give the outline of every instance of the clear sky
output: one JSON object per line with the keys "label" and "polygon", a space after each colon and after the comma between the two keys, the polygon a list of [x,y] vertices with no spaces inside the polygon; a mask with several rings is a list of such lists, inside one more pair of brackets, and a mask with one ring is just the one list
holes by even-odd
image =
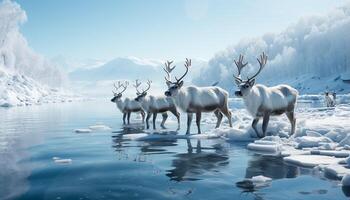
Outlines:
{"label": "clear sky", "polygon": [[343,4],[344,0],[226,0],[123,0],[51,0],[47,1],[39,0],[16,0],[28,15],[28,20],[21,28],[31,47],[42,54],[48,57],[62,56],[71,58],[82,59],[90,58],[106,60],[122,56],[134,56],[143,58],[164,59],[172,58],[179,59],[186,57],[209,59],[217,52],[235,43],[241,39],[247,37],[257,36],[267,32],[278,32],[284,29],[290,24],[297,21],[302,16],[323,14],[332,8]]}

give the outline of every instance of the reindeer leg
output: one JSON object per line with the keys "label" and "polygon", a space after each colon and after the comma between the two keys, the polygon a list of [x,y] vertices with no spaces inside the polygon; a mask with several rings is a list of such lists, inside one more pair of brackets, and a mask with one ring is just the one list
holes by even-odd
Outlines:
{"label": "reindeer leg", "polygon": [[214,113],[216,115],[217,119],[216,127],[214,128],[219,128],[223,117],[223,114],[219,111],[221,110],[215,110]]}
{"label": "reindeer leg", "polygon": [[255,118],[252,123],[252,127],[254,130],[258,138],[259,136],[260,138],[260,135],[258,131],[256,126],[257,126],[258,121],[259,123],[260,118]]}
{"label": "reindeer leg", "polygon": [[127,118],[128,124],[130,124],[130,120],[131,112],[128,112],[127,114]]}
{"label": "reindeer leg", "polygon": [[198,134],[201,134],[200,124],[201,120],[201,112],[197,112],[196,115],[196,122],[198,130]]}
{"label": "reindeer leg", "polygon": [[152,115],[152,113],[148,112],[147,111],[146,122],[146,129],[149,129],[149,120]]}
{"label": "reindeer leg", "polygon": [[165,122],[168,117],[168,114],[166,112],[162,113],[162,115],[163,119],[161,123],[161,127],[164,129],[166,129],[165,125],[164,127]]}
{"label": "reindeer leg", "polygon": [[265,137],[268,124],[269,123],[270,113],[265,113],[263,117],[262,132],[263,130],[263,137]]}
{"label": "reindeer leg", "polygon": [[230,110],[229,110],[227,105],[225,105],[221,111],[227,118],[229,123],[229,126],[232,127],[232,119]]}
{"label": "reindeer leg", "polygon": [[142,123],[144,123],[145,119],[145,113],[142,109],[140,112],[141,112],[142,119]]}
{"label": "reindeer leg", "polygon": [[198,130],[198,134],[201,134],[201,123],[202,113],[201,112],[197,112],[196,115],[196,122]]}
{"label": "reindeer leg", "polygon": [[186,135],[189,134],[190,134],[190,129],[193,116],[193,113],[187,113],[188,118],[187,119],[187,128]]}
{"label": "reindeer leg", "polygon": [[292,136],[295,132],[295,130],[296,120],[294,115],[294,111],[289,111],[291,112],[286,112],[286,115],[289,120],[291,124],[291,134]]}
{"label": "reindeer leg", "polygon": [[126,122],[126,120],[125,122],[127,114],[128,113],[123,113],[123,123],[125,126]]}
{"label": "reindeer leg", "polygon": [[180,128],[180,114],[177,110],[176,107],[171,109],[170,108],[170,112],[176,116],[178,124],[178,126],[177,130],[181,129]]}
{"label": "reindeer leg", "polygon": [[156,127],[156,122],[157,114],[155,111],[153,114],[153,128],[155,131]]}

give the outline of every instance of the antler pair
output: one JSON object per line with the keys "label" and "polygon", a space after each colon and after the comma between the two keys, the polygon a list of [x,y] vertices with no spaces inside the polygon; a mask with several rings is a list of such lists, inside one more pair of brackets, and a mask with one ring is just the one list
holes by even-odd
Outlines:
{"label": "antler pair", "polygon": [[[240,55],[238,61],[234,60],[236,67],[237,65],[238,71],[238,76],[233,75],[235,79],[241,82],[244,81],[241,78],[241,71],[248,63],[249,62],[243,63],[244,56],[242,55]],[[249,81],[253,79],[259,74],[266,64],[267,62],[267,58],[268,58],[264,52],[260,55],[260,58],[257,58],[257,60],[259,64],[259,68],[258,72],[253,75],[252,77],[248,77],[248,80],[246,81]]]}
{"label": "antler pair", "polygon": [[[122,94],[127,88],[129,84],[128,80],[127,82],[126,80],[123,84],[121,81],[116,82],[119,84],[117,86],[116,83],[113,84],[116,90],[115,93],[113,90],[111,91],[115,94]],[[123,88],[123,90],[119,92],[117,91],[121,88]]]}
{"label": "antler pair", "polygon": [[133,85],[135,88],[137,92],[137,93],[135,94],[140,95],[146,92],[150,89],[152,81],[148,80],[147,83],[147,87],[146,89],[142,89],[142,91],[141,93],[138,89],[139,87],[142,83],[137,79],[136,81],[135,79],[135,84]]}
{"label": "antler pair", "polygon": [[179,83],[187,74],[190,66],[191,66],[191,59],[186,58],[185,64],[184,65],[186,69],[185,73],[178,79],[179,78],[175,77],[176,81],[177,82],[172,82],[171,79],[171,73],[175,68],[176,66],[171,67],[171,64],[174,62],[172,61],[168,61],[163,65],[165,65],[164,70],[167,74],[167,77],[166,75],[165,79],[168,83],[175,84]]}

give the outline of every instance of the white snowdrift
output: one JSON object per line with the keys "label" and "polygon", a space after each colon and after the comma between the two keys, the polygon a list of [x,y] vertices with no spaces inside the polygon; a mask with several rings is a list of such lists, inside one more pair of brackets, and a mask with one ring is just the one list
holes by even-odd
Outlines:
{"label": "white snowdrift", "polygon": [[0,107],[22,106],[27,105],[37,105],[45,103],[50,103],[69,102],[75,100],[82,99],[82,97],[60,89],[56,89],[45,86],[30,78],[23,75],[16,73],[10,73],[5,70],[0,66]]}

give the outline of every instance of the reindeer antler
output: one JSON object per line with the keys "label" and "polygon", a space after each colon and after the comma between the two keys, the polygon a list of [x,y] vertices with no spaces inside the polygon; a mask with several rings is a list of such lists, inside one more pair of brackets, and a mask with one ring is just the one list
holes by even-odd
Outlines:
{"label": "reindeer antler", "polygon": [[[129,83],[130,82],[126,81],[123,83],[125,84],[121,83],[121,81],[116,82],[118,83],[118,87],[115,82],[113,85],[115,87],[116,91],[115,93],[112,89],[112,92],[115,94],[116,93],[120,94],[124,92],[126,90]],[[123,90],[120,92],[117,91],[122,87],[123,87]]]}
{"label": "reindeer antler", "polygon": [[257,73],[252,76],[253,77],[248,78],[248,80],[252,80],[253,79],[259,74],[266,64],[267,63],[267,59],[268,59],[267,55],[263,52],[260,56],[260,60],[258,57],[257,60],[259,63],[259,69]]}
{"label": "reindeer antler", "polygon": [[171,67],[171,63],[172,65],[173,61],[166,61],[166,63],[164,63],[165,67],[163,67],[163,70],[166,72],[167,76],[165,78],[166,81],[172,83],[173,83],[171,80],[171,73],[175,68],[176,66]]}
{"label": "reindeer antler", "polygon": [[238,63],[235,59],[234,61],[235,65],[236,65],[238,70],[238,75],[236,76],[237,75],[233,75],[235,79],[241,82],[242,82],[242,79],[240,78],[241,76],[241,71],[248,63],[249,62],[243,63],[244,57],[241,53],[239,56]]}
{"label": "reindeer antler", "polygon": [[137,92],[137,96],[138,95],[142,93],[138,90],[138,88],[141,84],[142,83],[138,81],[140,80],[136,79],[135,82],[135,84],[133,85],[135,88]]}
{"label": "reindeer antler", "polygon": [[187,74],[189,69],[189,68],[191,65],[191,59],[186,58],[185,64],[184,65],[186,69],[185,73],[178,79],[176,76],[175,78],[178,84]]}

